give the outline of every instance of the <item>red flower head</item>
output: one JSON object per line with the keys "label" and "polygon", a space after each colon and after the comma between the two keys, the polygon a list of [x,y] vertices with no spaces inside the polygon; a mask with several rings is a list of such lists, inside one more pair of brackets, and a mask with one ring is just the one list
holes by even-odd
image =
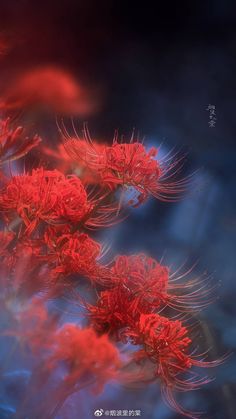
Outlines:
{"label": "red flower head", "polygon": [[[133,138],[130,143],[118,143],[116,136],[111,146],[98,146],[92,142],[86,125],[84,131],[85,139],[83,140],[79,139],[77,140],[69,138],[66,132],[65,147],[69,155],[78,163],[83,161],[91,172],[97,177],[99,183],[105,184],[111,189],[115,189],[119,185],[125,188],[130,188],[134,190],[138,200],[135,206],[143,202],[151,195],[162,200],[175,200],[178,195],[185,190],[188,182],[187,179],[178,181],[172,179],[171,172],[174,176],[177,171],[178,161],[169,162],[159,161],[155,158],[158,153],[158,149],[153,147],[148,152],[141,142],[133,142]],[[133,199],[129,203],[134,204]]]}
{"label": "red flower head", "polygon": [[23,127],[19,126],[15,128],[10,128],[10,117],[5,120],[0,120],[0,165],[8,161],[16,160],[26,155],[30,150],[38,145],[41,141],[40,137],[36,135],[32,137],[24,137],[24,131]]}
{"label": "red flower head", "polygon": [[109,330],[109,333],[115,333],[118,338],[125,336],[125,330],[131,326],[138,320],[140,315],[144,313],[149,314],[158,309],[162,309],[168,306],[182,312],[194,312],[209,304],[210,300],[209,295],[212,289],[207,287],[207,283],[202,283],[198,280],[190,280],[182,284],[171,278],[167,267],[163,266],[153,259],[142,254],[129,256],[118,256],[115,260],[111,267],[107,269],[106,275],[109,280],[104,282],[108,289],[101,292],[96,306],[87,305],[93,323],[97,330],[101,331],[105,331]]}
{"label": "red flower head", "polygon": [[45,235],[45,240],[49,248],[52,263],[55,267],[52,272],[55,277],[61,274],[68,275],[75,273],[88,277],[92,280],[99,280],[99,274],[100,270],[98,262],[99,257],[101,257],[101,245],[86,234],[75,233],[63,234],[56,238],[54,229],[48,229]]}
{"label": "red flower head", "polygon": [[212,380],[205,376],[201,377],[196,371],[192,371],[193,367],[206,368],[213,367],[219,365],[224,361],[225,357],[215,361],[204,361],[204,354],[194,355],[191,349],[192,340],[189,336],[189,331],[187,327],[183,326],[181,321],[174,320],[155,314],[142,314],[135,330],[129,332],[131,341],[136,345],[142,345],[144,349],[134,353],[134,360],[139,363],[148,359],[155,364],[154,376],[160,378],[162,385],[162,391],[166,402],[175,410],[184,415],[194,419],[199,417],[200,412],[190,412],[181,407],[176,401],[173,394],[173,390],[182,391],[187,391],[197,389]]}
{"label": "red flower head", "polygon": [[66,177],[58,171],[48,171],[41,168],[32,171],[31,175],[14,176],[10,181],[5,189],[1,192],[0,199],[0,206],[1,210],[11,213],[17,212],[22,219],[27,228],[28,235],[33,231],[40,221],[43,221],[50,224],[57,223],[67,223],[65,222],[77,223],[91,210],[91,206],[88,202],[86,192],[80,180],[75,176],[70,176]]}
{"label": "red flower head", "polygon": [[52,346],[52,354],[48,360],[48,368],[51,369],[59,362],[65,362],[67,366],[68,371],[64,379],[69,386],[73,386],[81,379],[91,380],[92,379],[101,390],[107,380],[116,378],[117,370],[121,366],[117,349],[109,341],[107,335],[97,336],[93,329],[89,328],[85,329],[81,329],[77,326],[73,324],[65,324],[54,336],[54,342]]}
{"label": "red flower head", "polygon": [[133,325],[138,320],[141,313],[143,310],[145,312],[147,308],[140,304],[139,298],[133,298],[124,287],[116,287],[110,290],[102,291],[99,298],[96,306],[86,304],[93,327],[100,333],[108,333],[115,336],[117,340],[127,341],[126,332],[125,334],[126,329]]}
{"label": "red flower head", "polygon": [[114,282],[118,281],[118,282],[123,284],[130,292],[130,294],[144,301],[149,305],[151,309],[157,308],[168,300],[167,287],[168,287],[169,271],[167,267],[163,266],[153,259],[142,254],[127,256],[123,255],[116,258],[114,264],[111,269],[112,274],[112,278],[114,278]]}
{"label": "red flower head", "polygon": [[201,278],[189,279],[183,282],[179,281],[184,278],[190,273],[192,269],[183,275],[171,274],[169,268],[160,264],[158,261],[143,254],[138,255],[126,256],[124,255],[116,257],[115,261],[111,269],[111,282],[114,284],[118,283],[123,285],[129,290],[130,294],[149,305],[149,311],[168,305],[170,307],[181,312],[196,311],[208,305],[213,299],[211,294],[215,286],[209,286],[208,278],[201,280]]}
{"label": "red flower head", "polygon": [[83,115],[91,113],[97,108],[97,104],[90,97],[90,92],[78,83],[72,74],[57,66],[40,66],[20,73],[15,76],[5,88],[3,95],[3,99],[0,103],[0,108],[7,110],[13,110],[45,106],[57,113],[62,113],[68,115]]}
{"label": "red flower head", "polygon": [[101,292],[96,306],[87,305],[94,327],[101,332],[108,331],[120,338],[125,340],[125,330],[138,321],[141,314],[153,312],[157,308],[163,305],[167,299],[168,269],[160,265],[152,259],[142,254],[135,256],[118,256],[115,260],[114,264],[110,269],[110,282],[106,285],[111,288]]}

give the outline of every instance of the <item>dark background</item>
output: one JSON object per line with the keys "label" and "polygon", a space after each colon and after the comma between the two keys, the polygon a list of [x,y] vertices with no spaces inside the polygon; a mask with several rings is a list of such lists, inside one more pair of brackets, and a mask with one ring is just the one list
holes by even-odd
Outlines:
{"label": "dark background", "polygon": [[[201,315],[203,345],[212,347],[210,355],[214,358],[229,350],[233,352],[236,346],[235,306],[236,294],[236,268],[235,245],[236,219],[235,206],[236,198],[235,96],[236,50],[236,6],[234,1],[170,2],[155,2],[155,7],[150,2],[80,1],[0,1],[0,31],[11,40],[12,46],[7,57],[1,64],[3,75],[11,69],[20,69],[45,64],[59,65],[73,72],[84,85],[99,89],[101,100],[100,109],[88,119],[92,135],[108,141],[112,138],[115,127],[129,138],[133,126],[145,137],[147,146],[163,143],[164,150],[177,149],[188,153],[185,169],[187,174],[199,169],[194,176],[194,185],[183,201],[176,204],[165,204],[152,201],[133,213],[124,224],[106,232],[105,236],[111,241],[114,251],[119,253],[143,251],[159,259],[165,251],[165,262],[177,267],[187,259],[189,265],[198,259],[196,274],[206,270],[214,274],[214,281],[221,284],[218,300]],[[160,402],[158,386],[136,390],[108,389],[103,396],[92,402],[85,395],[73,400],[68,408],[71,419],[93,417],[93,408],[116,409],[141,409],[143,418],[158,419],[179,417]],[[235,387],[236,383],[236,365],[234,354],[227,363],[211,373],[216,376],[216,381],[192,395],[184,395],[181,399],[186,406],[207,411],[209,419],[236,419]],[[209,113],[206,109],[209,104],[215,105],[217,120],[214,128],[209,127]]]}

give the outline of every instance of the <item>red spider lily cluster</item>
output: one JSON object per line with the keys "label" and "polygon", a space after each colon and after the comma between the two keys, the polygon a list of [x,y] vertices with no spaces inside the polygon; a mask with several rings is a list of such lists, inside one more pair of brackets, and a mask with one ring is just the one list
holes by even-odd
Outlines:
{"label": "red spider lily cluster", "polygon": [[[50,170],[42,166],[20,174],[6,177],[3,164],[24,156],[41,141],[38,136],[24,137],[22,127],[12,127],[8,119],[1,122],[0,135],[0,159],[2,171],[0,197],[0,214],[3,227],[0,236],[2,245],[0,252],[0,281],[2,293],[2,303],[14,318],[14,326],[5,333],[13,335],[41,359],[42,363],[33,374],[29,384],[31,399],[36,397],[38,383],[47,383],[56,372],[63,368],[60,383],[53,389],[43,407],[33,411],[28,399],[19,407],[18,418],[28,417],[31,408],[31,417],[53,418],[69,396],[87,385],[100,392],[108,380],[114,379],[126,384],[136,380],[143,383],[156,381],[160,384],[165,401],[180,413],[191,418],[198,418],[200,413],[187,411],[175,400],[175,391],[187,391],[197,389],[211,380],[200,372],[201,368],[209,368],[219,364],[224,360],[208,361],[205,353],[196,354],[197,345],[189,318],[212,301],[212,287],[207,279],[186,279],[177,273],[171,273],[169,268],[144,254],[130,255],[119,255],[109,262],[103,262],[105,249],[91,234],[91,230],[109,226],[121,220],[129,207],[141,205],[150,196],[163,200],[174,200],[185,191],[189,179],[176,180],[179,162],[172,159],[158,160],[158,149],[152,147],[149,151],[140,141],[119,142],[117,134],[111,145],[97,143],[92,141],[85,125],[83,138],[69,136],[65,128],[61,129],[63,143],[54,151],[44,145],[40,151],[53,160],[54,168]],[[48,309],[48,301],[62,297],[67,292],[72,295],[82,312],[78,312],[77,322],[61,325],[57,314]],[[80,291],[86,282],[91,295],[90,300]],[[129,346],[124,357],[118,350],[118,343]],[[124,200],[125,192],[132,190],[133,199]],[[81,317],[85,324],[81,327]]]}

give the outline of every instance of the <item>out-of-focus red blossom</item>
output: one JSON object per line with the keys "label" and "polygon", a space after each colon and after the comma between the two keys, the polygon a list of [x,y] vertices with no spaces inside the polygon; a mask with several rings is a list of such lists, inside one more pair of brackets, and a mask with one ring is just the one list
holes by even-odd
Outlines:
{"label": "out-of-focus red blossom", "polygon": [[102,249],[100,244],[91,238],[86,234],[76,232],[72,234],[62,234],[59,236],[55,236],[55,231],[53,228],[49,228],[45,234],[45,241],[49,248],[49,257],[48,259],[53,267],[52,274],[56,278],[62,274],[66,276],[75,273],[85,276],[92,280],[99,281],[103,269],[101,265],[99,265],[98,260],[101,256]]}
{"label": "out-of-focus red blossom", "polygon": [[68,153],[78,164],[82,161],[97,178],[99,183],[107,185],[111,190],[115,189],[119,186],[126,188],[133,188],[137,196],[137,203],[130,199],[130,204],[136,206],[142,203],[151,195],[163,201],[170,201],[175,200],[179,195],[185,191],[188,183],[188,179],[176,180],[175,175],[177,171],[178,161],[159,161],[155,158],[158,153],[158,148],[152,147],[148,152],[143,144],[139,142],[119,143],[116,136],[111,146],[106,146],[102,145],[99,147],[93,143],[86,127],[84,132],[85,140],[68,138],[67,133],[64,133],[65,142],[64,140],[65,147]]}
{"label": "out-of-focus red blossom", "polygon": [[46,106],[57,113],[69,115],[82,115],[92,113],[96,108],[96,103],[92,101],[86,89],[82,87],[72,75],[67,71],[55,66],[47,66],[31,69],[17,75],[11,82],[2,94],[2,99],[0,106],[4,111],[22,109],[37,105]]}
{"label": "out-of-focus red blossom", "polygon": [[[122,366],[118,350],[109,340],[107,335],[98,336],[92,328],[81,328],[75,324],[67,323],[58,329],[58,315],[49,315],[43,300],[38,298],[33,298],[29,304],[25,307],[21,307],[15,314],[16,325],[14,330],[10,330],[5,334],[15,336],[23,343],[30,347],[37,356],[41,351],[44,358],[44,364],[41,369],[44,379],[54,373],[55,369],[63,362],[66,367],[66,372],[62,382],[58,386],[55,393],[64,400],[71,394],[79,390],[81,386],[93,385],[93,391],[101,392],[106,382],[112,379],[120,379],[119,371]],[[32,383],[37,383],[37,372]],[[60,400],[53,400],[57,405]]]}
{"label": "out-of-focus red blossom", "polygon": [[110,342],[107,335],[97,336],[95,332],[92,328],[81,329],[78,325],[67,323],[57,330],[57,316],[49,316],[47,309],[43,300],[35,296],[26,307],[21,307],[15,314],[16,326],[15,330],[8,331],[8,334],[17,336],[33,349],[34,352],[45,351],[46,361],[48,373],[53,370],[62,361],[66,363],[68,370],[64,380],[69,384],[73,386],[78,381],[91,374],[95,380],[99,379],[99,385],[103,385],[108,379],[115,378],[118,369],[121,365],[118,351],[114,345]]}
{"label": "out-of-focus red blossom", "polygon": [[20,342],[30,347],[34,354],[38,354],[42,350],[47,350],[51,349],[53,342],[53,337],[56,332],[58,316],[54,315],[49,316],[48,311],[46,307],[43,299],[34,296],[31,300],[29,300],[23,304],[17,306],[16,310],[14,314],[15,320],[15,326],[13,330],[9,330],[7,334],[17,337]]}
{"label": "out-of-focus red blossom", "polygon": [[121,365],[118,352],[114,345],[109,341],[107,335],[97,336],[94,330],[91,328],[82,329],[74,324],[65,324],[54,336],[52,348],[52,354],[48,360],[47,367],[51,370],[61,361],[65,362],[69,371],[64,378],[68,385],[73,386],[81,379],[87,379],[92,377],[99,386],[101,391],[106,381],[116,378],[118,369]]}
{"label": "out-of-focus red blossom", "polygon": [[11,219],[15,212],[20,216],[27,228],[28,234],[31,234],[41,221],[48,223],[78,223],[91,210],[91,206],[88,202],[87,198],[87,194],[81,182],[77,177],[72,175],[66,177],[61,173],[55,170],[50,171],[39,168],[32,171],[32,174],[28,174],[15,176],[11,179],[6,187],[0,192],[0,209],[8,219]]}
{"label": "out-of-focus red blossom", "polygon": [[15,127],[11,127],[10,118],[4,120],[0,120],[0,165],[8,161],[16,160],[26,155],[31,149],[35,147],[39,144],[41,140],[38,135],[31,137],[25,137],[24,130],[22,126]]}

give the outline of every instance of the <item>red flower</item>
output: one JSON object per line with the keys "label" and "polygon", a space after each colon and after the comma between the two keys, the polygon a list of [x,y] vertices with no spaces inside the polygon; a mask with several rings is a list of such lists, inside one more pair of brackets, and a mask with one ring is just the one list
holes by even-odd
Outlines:
{"label": "red flower", "polygon": [[183,281],[191,272],[191,268],[187,273],[177,276],[177,273],[171,274],[169,268],[160,264],[158,261],[143,254],[127,256],[117,256],[111,269],[111,280],[112,284],[121,283],[130,291],[130,294],[149,304],[150,312],[154,309],[162,307],[166,305],[176,310],[183,312],[189,312],[197,311],[206,306],[213,300],[212,293],[214,286],[209,286],[209,279],[201,280],[201,278],[190,279]]}
{"label": "red flower", "polygon": [[98,260],[101,256],[101,245],[86,234],[83,233],[63,234],[57,237],[54,229],[48,229],[45,235],[45,241],[49,247],[49,260],[54,267],[52,274],[56,277],[61,274],[65,275],[69,275],[73,273],[77,273],[85,276],[92,280],[99,281],[100,275],[100,270],[102,273],[102,266],[98,265]]}
{"label": "red flower", "polygon": [[133,298],[124,287],[120,286],[101,292],[96,306],[86,304],[86,308],[88,309],[90,319],[93,326],[99,333],[107,333],[116,337],[117,340],[122,340],[123,342],[127,342],[127,337],[126,330],[133,326],[140,316],[142,312],[146,312],[147,308],[140,302],[139,298]]}
{"label": "red flower", "polygon": [[103,333],[105,331],[112,334],[115,334],[118,339],[126,340],[126,329],[132,327],[138,321],[141,314],[153,312],[157,308],[164,305],[167,299],[168,269],[160,265],[152,259],[142,254],[135,256],[118,256],[113,264],[110,268],[109,282],[105,283],[108,289],[100,293],[96,306],[87,305],[89,315],[94,326],[97,330]]}
{"label": "red flower", "polygon": [[65,176],[56,170],[50,171],[40,168],[32,171],[31,175],[28,174],[19,176],[14,176],[2,192],[0,196],[0,208],[7,213],[17,212],[23,221],[27,228],[27,233],[31,234],[41,220],[49,224],[58,223],[77,223],[82,220],[85,215],[91,210],[91,206],[87,200],[87,194],[80,180],[75,176]]}
{"label": "red flower", "polygon": [[169,271],[168,267],[163,266],[153,259],[142,254],[127,256],[124,255],[116,257],[114,264],[111,269],[113,281],[121,283],[130,291],[130,295],[137,297],[141,300],[145,301],[152,309],[157,308],[168,300],[168,296],[167,291],[168,287]]}
{"label": "red flower", "polygon": [[[178,161],[171,161],[170,159],[165,161],[158,161],[155,158],[159,150],[153,147],[148,152],[141,143],[132,141],[129,143],[118,143],[116,136],[111,146],[98,145],[93,143],[90,137],[86,125],[84,133],[86,140],[77,140],[69,138],[65,133],[65,147],[69,155],[78,163],[83,161],[90,171],[97,177],[99,182],[108,186],[109,188],[114,189],[119,185],[125,188],[133,188],[137,196],[138,201],[134,206],[138,205],[147,199],[149,195],[153,196],[164,201],[175,200],[178,195],[186,190],[188,179],[184,179],[178,181],[174,179],[175,175],[178,170]],[[134,204],[133,199],[129,203]]]}
{"label": "red flower", "polygon": [[169,269],[143,254],[129,256],[118,256],[110,267],[106,268],[103,284],[108,288],[100,293],[96,306],[88,305],[87,306],[91,320],[96,330],[102,332],[107,331],[112,334],[115,334],[118,339],[126,340],[126,330],[129,330],[139,319],[140,315],[153,313],[156,309],[163,309],[168,306],[183,313],[198,310],[211,302],[209,296],[211,289],[207,287],[207,283],[200,284],[199,280],[191,280],[181,284],[170,278]]}
{"label": "red flower", "polygon": [[187,391],[197,389],[211,381],[211,379],[205,376],[201,377],[196,371],[192,371],[193,367],[204,368],[213,367],[219,365],[224,361],[225,357],[215,361],[204,361],[205,354],[195,355],[191,348],[192,341],[189,336],[189,331],[187,327],[183,326],[181,321],[174,320],[155,314],[142,314],[135,330],[129,332],[129,336],[132,342],[136,345],[142,345],[144,348],[134,354],[134,360],[139,363],[148,359],[155,364],[156,368],[153,375],[161,379],[162,387],[162,392],[167,403],[175,410],[182,414],[191,418],[198,418],[201,412],[190,412],[181,407],[176,401],[173,394],[173,390],[182,391]]}
{"label": "red flower", "polygon": [[89,92],[85,88],[78,84],[76,79],[68,72],[59,67],[53,66],[43,66],[25,71],[17,75],[5,89],[3,93],[3,99],[0,103],[0,108],[7,110],[12,110],[30,108],[37,106],[45,106],[53,111],[57,113],[80,115],[88,114],[94,111],[97,106],[95,102],[89,98]]}
{"label": "red flower", "polygon": [[19,126],[15,128],[10,128],[10,117],[5,120],[0,120],[0,165],[8,161],[16,160],[26,155],[30,150],[38,145],[41,141],[40,137],[36,135],[32,137],[24,137],[24,131],[23,127]]}
{"label": "red flower", "polygon": [[59,362],[63,361],[67,364],[68,371],[65,377],[65,381],[68,385],[73,386],[80,380],[85,377],[90,378],[92,377],[98,383],[101,389],[106,381],[116,377],[117,369],[121,364],[120,363],[117,349],[109,341],[107,335],[97,336],[92,328],[83,329],[73,324],[65,324],[54,336],[54,341],[51,349],[52,353],[48,360],[47,364],[49,369],[53,368]]}

